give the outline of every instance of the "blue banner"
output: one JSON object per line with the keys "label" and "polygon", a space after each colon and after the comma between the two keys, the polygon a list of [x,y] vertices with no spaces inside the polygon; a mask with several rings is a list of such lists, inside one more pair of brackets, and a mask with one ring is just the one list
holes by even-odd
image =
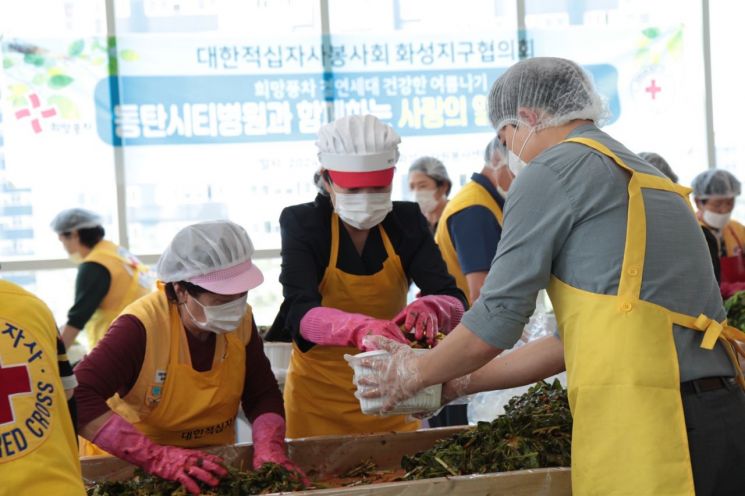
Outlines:
{"label": "blue banner", "polygon": [[[487,132],[491,130],[487,112],[487,95],[492,83],[506,68],[490,69],[466,69],[387,72],[331,72],[324,74],[177,76],[115,76],[99,81],[95,88],[97,132],[103,141],[114,146],[205,144],[285,141],[314,139],[319,128],[332,115],[336,118],[346,115],[371,113],[390,124],[403,136],[413,136]],[[585,66],[592,75],[599,91],[607,98],[611,116],[608,123],[617,120],[620,114],[617,71],[613,66],[605,64]]]}

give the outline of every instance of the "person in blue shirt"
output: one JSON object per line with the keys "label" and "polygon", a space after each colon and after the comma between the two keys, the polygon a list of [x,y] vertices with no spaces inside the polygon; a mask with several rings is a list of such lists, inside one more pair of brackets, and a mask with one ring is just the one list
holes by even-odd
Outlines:
{"label": "person in blue shirt", "polygon": [[506,195],[514,176],[507,166],[506,154],[502,148],[499,140],[495,138],[486,147],[484,158],[484,165],[480,173],[474,173],[471,179],[453,198],[447,205],[439,222],[435,237],[450,272],[455,278],[458,286],[466,295],[470,304],[477,299],[496,252],[501,237],[503,212]]}
{"label": "person in blue shirt", "polygon": [[[484,155],[484,165],[480,173],[474,173],[470,181],[446,205],[436,229],[435,238],[451,275],[453,275],[459,288],[464,292],[470,303],[477,299],[496,252],[502,231],[502,214],[508,189],[514,177],[507,166],[506,154],[499,141],[496,137],[487,145]],[[428,421],[430,427],[437,427],[467,424],[467,405],[449,405],[439,414]]]}

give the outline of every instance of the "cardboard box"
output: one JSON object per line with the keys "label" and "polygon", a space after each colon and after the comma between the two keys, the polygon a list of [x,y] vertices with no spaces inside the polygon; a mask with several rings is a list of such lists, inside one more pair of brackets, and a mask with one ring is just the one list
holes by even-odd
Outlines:
{"label": "cardboard box", "polygon": [[[340,474],[370,458],[382,469],[399,469],[401,457],[428,449],[437,441],[460,431],[463,427],[449,427],[406,433],[383,433],[360,436],[327,436],[292,440],[288,442],[288,451],[292,460],[313,477],[317,476],[321,478]],[[523,496],[533,495],[552,496],[565,496],[571,494],[570,470],[565,467],[490,474],[484,474],[367,485],[363,486],[295,492],[300,495],[378,495],[382,496],[447,495],[480,495],[493,494]],[[123,461],[112,457],[88,457],[81,460],[84,478],[89,481],[122,480],[132,476],[134,467]],[[217,447],[206,450],[222,457],[228,464],[243,469],[251,468],[252,447],[249,443],[230,446]]]}

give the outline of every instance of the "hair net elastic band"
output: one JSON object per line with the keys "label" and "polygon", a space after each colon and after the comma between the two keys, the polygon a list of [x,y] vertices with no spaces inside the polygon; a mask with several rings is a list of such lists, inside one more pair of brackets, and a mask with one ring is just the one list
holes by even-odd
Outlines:
{"label": "hair net elastic band", "polygon": [[345,172],[367,172],[388,169],[394,167],[396,160],[396,150],[388,150],[380,153],[364,154],[337,154],[320,152],[319,157],[320,161],[324,168],[331,170]]}

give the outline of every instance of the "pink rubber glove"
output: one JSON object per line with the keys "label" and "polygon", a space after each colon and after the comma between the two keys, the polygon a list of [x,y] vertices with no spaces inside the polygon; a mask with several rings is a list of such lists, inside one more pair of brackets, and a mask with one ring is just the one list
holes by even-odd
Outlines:
{"label": "pink rubber glove", "polygon": [[368,335],[376,335],[385,337],[401,343],[409,343],[396,324],[390,321],[381,320],[360,314],[348,313],[337,309],[325,307],[317,307],[308,311],[300,322],[300,333],[305,339],[318,345],[331,346],[353,346],[363,351],[371,349],[364,345],[363,338]]}
{"label": "pink rubber glove", "polygon": [[286,427],[284,418],[276,413],[264,413],[256,418],[251,424],[254,453],[253,451],[253,466],[257,471],[264,463],[273,463],[278,464],[289,470],[295,471],[302,477],[303,481],[307,486],[311,484],[304,473],[294,462],[290,461],[286,453],[285,440],[285,435]]}
{"label": "pink rubber glove", "polygon": [[219,479],[227,474],[227,470],[222,466],[223,462],[221,458],[200,451],[156,444],[151,441],[131,424],[118,415],[114,413],[97,432],[92,442],[106,451],[141,468],[147,472],[165,479],[178,482],[192,494],[196,495],[200,494],[199,481],[214,487],[219,483]]}
{"label": "pink rubber glove", "polygon": [[459,323],[464,311],[463,303],[453,296],[445,295],[427,295],[416,299],[401,311],[392,321],[398,325],[402,325],[407,332],[413,332],[417,341],[425,338],[427,343],[431,346],[437,345],[435,337],[438,332],[448,333]]}

